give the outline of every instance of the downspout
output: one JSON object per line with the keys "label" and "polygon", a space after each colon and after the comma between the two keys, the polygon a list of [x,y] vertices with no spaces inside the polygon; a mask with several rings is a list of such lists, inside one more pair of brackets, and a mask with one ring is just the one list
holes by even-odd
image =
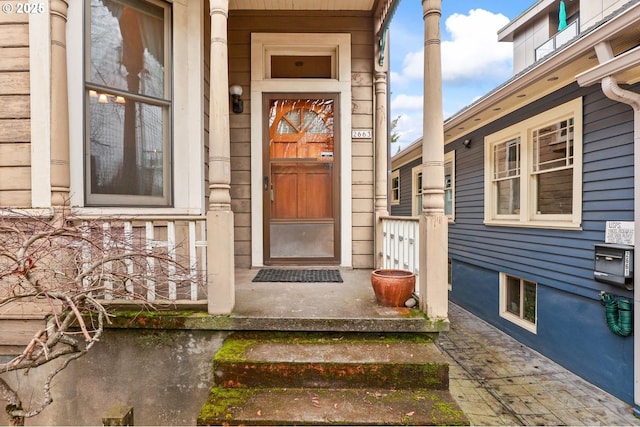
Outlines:
{"label": "downspout", "polygon": [[[620,88],[616,79],[610,75],[602,79],[601,84],[603,93],[610,99],[629,105],[633,108],[634,114],[634,226],[635,231],[634,236],[634,271],[640,272],[640,258],[638,248],[640,248],[640,188],[637,183],[640,176],[640,94]],[[634,336],[634,415],[640,418],[640,337],[636,333]],[[633,305],[634,331],[640,331],[640,291],[637,286],[634,286]]]}
{"label": "downspout", "polygon": [[[637,120],[640,109],[640,94],[627,90],[621,88],[614,77],[609,76],[603,78],[601,84],[604,94],[610,99],[630,105],[634,111],[634,120]],[[634,128],[634,139],[636,143],[638,140],[638,136],[637,134],[638,130],[637,122]]]}

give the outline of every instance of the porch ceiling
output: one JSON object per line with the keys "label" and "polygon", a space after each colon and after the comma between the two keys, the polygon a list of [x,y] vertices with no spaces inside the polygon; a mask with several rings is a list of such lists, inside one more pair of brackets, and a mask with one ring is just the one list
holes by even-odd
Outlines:
{"label": "porch ceiling", "polygon": [[348,10],[369,11],[373,10],[376,0],[230,0],[229,4],[229,8],[233,10],[338,10]]}

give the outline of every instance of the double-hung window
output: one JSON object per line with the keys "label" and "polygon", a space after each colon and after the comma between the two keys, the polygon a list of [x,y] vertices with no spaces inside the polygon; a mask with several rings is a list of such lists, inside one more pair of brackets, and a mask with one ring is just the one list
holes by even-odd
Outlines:
{"label": "double-hung window", "polygon": [[391,179],[391,205],[400,205],[400,171],[401,170],[397,169],[392,172]]}
{"label": "double-hung window", "polygon": [[[444,212],[450,221],[454,221],[455,201],[455,151],[450,151],[444,155]],[[422,165],[412,168],[412,215],[415,216],[422,214]]]}
{"label": "double-hung window", "polygon": [[171,60],[171,5],[167,2],[152,0],[91,0],[85,11],[85,145],[85,198],[87,206],[171,206],[171,113],[172,109]]}
{"label": "double-hung window", "polygon": [[486,137],[485,142],[485,223],[489,225],[572,228],[579,228],[581,220],[582,165],[582,102],[579,98]]}
{"label": "double-hung window", "polygon": [[444,212],[451,222],[454,220],[454,215],[455,205],[454,201],[455,197],[455,151],[451,151],[445,154],[444,159],[444,173],[445,177],[444,188]]}

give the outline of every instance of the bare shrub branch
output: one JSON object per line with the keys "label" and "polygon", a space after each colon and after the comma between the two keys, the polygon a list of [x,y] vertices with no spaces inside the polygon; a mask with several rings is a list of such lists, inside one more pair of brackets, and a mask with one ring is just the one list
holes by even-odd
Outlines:
{"label": "bare shrub branch", "polygon": [[[39,304],[47,310],[46,327],[35,334],[19,355],[5,363],[0,363],[0,373],[35,368],[59,359],[64,360],[51,371],[42,387],[43,395],[39,402],[30,408],[25,408],[17,393],[0,376],[0,397],[7,402],[6,412],[15,425],[24,424],[24,419],[38,414],[52,402],[51,381],[73,361],[86,354],[101,338],[105,323],[110,321],[109,302],[124,301],[137,304],[142,309],[154,309],[156,304],[164,304],[175,297],[176,290],[202,280],[194,276],[179,245],[174,248],[146,238],[144,226],[139,224],[124,227],[122,222],[112,218],[110,223],[74,219],[58,211],[53,219],[37,218],[6,209],[0,209],[0,315],[21,304],[25,307]],[[169,292],[167,283],[174,284],[174,290]]]}

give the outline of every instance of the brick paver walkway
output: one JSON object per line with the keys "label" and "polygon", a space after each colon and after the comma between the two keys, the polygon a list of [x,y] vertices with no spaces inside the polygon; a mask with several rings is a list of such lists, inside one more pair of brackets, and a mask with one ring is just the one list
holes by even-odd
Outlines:
{"label": "brick paver walkway", "polygon": [[568,371],[564,368],[520,343],[457,305],[449,303],[450,331],[440,335],[439,346],[451,360],[450,369],[450,391],[473,425],[640,425],[640,420],[633,416],[632,407]]}

